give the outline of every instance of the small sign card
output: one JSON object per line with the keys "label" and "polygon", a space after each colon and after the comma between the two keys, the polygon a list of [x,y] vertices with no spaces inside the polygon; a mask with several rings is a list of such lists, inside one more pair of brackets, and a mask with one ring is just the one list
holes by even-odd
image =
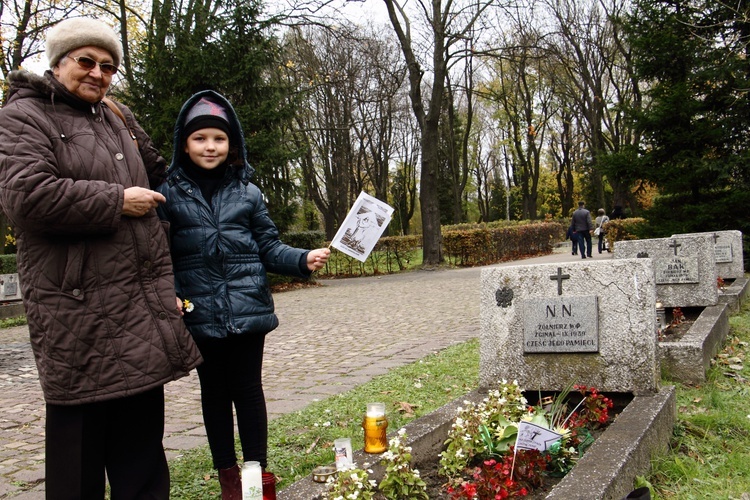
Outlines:
{"label": "small sign card", "polygon": [[333,239],[331,246],[360,261],[365,262],[378,240],[389,223],[394,209],[384,202],[365,193],[361,192]]}

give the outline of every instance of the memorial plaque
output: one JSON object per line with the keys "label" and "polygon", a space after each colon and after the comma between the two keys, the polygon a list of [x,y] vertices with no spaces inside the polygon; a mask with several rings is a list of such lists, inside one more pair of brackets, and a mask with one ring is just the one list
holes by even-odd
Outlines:
{"label": "memorial plaque", "polygon": [[7,297],[8,296],[13,296],[17,295],[18,291],[17,283],[15,282],[5,282],[3,286],[3,295]]}
{"label": "memorial plaque", "polygon": [[582,353],[599,352],[597,296],[572,296],[535,299],[528,299],[523,301],[524,326],[524,353]]}
{"label": "memorial plaque", "polygon": [[685,256],[683,257],[661,258],[654,259],[654,264],[655,280],[657,285],[670,284],[687,284],[699,282],[698,274],[698,262],[695,257]]}
{"label": "memorial plaque", "polygon": [[714,248],[715,250],[716,262],[717,264],[724,263],[729,263],[733,262],[732,248],[731,244],[716,244]]}
{"label": "memorial plaque", "polygon": [[0,285],[2,288],[2,294],[0,298],[4,301],[22,300],[17,272],[12,274],[0,274]]}

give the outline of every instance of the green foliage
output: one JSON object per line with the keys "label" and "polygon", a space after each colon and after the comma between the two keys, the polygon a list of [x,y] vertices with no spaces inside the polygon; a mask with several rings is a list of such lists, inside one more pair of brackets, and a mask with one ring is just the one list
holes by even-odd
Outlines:
{"label": "green foliage", "polygon": [[291,231],[285,233],[282,237],[282,241],[286,244],[296,248],[315,249],[325,246],[326,242],[325,233],[322,231]]}
{"label": "green foliage", "polygon": [[750,219],[742,214],[750,204],[750,189],[725,189],[705,193],[698,202],[689,194],[660,196],[655,199],[652,207],[644,213],[644,218],[648,220],[648,224],[640,225],[634,233],[640,238],[668,237],[674,234],[701,232],[709,232],[721,230],[740,230],[743,234],[745,268],[750,270],[750,239]]}
{"label": "green foliage", "polygon": [[639,239],[646,236],[639,236],[645,234],[648,230],[647,220],[641,218],[628,218],[624,219],[614,219],[609,221],[606,225],[606,237],[611,248],[614,242]]}
{"label": "green foliage", "polygon": [[389,449],[384,453],[382,463],[386,468],[383,478],[378,486],[379,489],[387,499],[402,500],[429,500],[426,484],[421,478],[418,470],[412,468],[412,448],[403,444],[409,438],[403,428],[398,431],[396,436],[389,440]]}
{"label": "green foliage", "polygon": [[27,321],[25,316],[17,316],[19,317],[8,318],[4,318],[0,319],[0,329],[26,325]]}
{"label": "green foliage", "polygon": [[650,85],[646,91],[648,107],[633,110],[633,117],[643,133],[646,144],[639,159],[630,164],[640,178],[655,182],[664,193],[690,193],[697,201],[703,193],[730,186],[748,186],[750,178],[750,137],[746,132],[750,126],[750,96],[746,90],[750,84],[750,60],[747,56],[746,39],[750,25],[747,20],[750,6],[743,2],[737,7],[724,2],[693,2],[666,0],[637,0],[628,19],[629,40],[638,77]]}
{"label": "green foliage", "polygon": [[397,272],[415,268],[421,263],[421,236],[394,236],[380,238],[367,260],[363,263],[341,252],[334,250],[325,268],[319,272],[319,276],[337,276],[342,277],[372,275]]}
{"label": "green foliage", "polygon": [[278,75],[278,69],[282,64],[280,47],[272,32],[272,21],[260,20],[261,1],[229,0],[219,9],[210,11],[201,4],[191,3],[182,10],[174,8],[165,12],[154,12],[154,21],[140,49],[132,54],[140,59],[134,65],[136,71],[121,97],[134,111],[145,130],[149,131],[156,146],[166,158],[172,157],[174,124],[183,102],[198,90],[213,89],[225,95],[233,105],[243,127],[247,151],[247,159],[257,172],[254,181],[263,191],[274,221],[282,232],[292,225],[298,208],[296,186],[288,169],[295,152],[288,148],[283,131],[292,120],[295,104],[290,91]]}
{"label": "green foliage", "polygon": [[369,479],[369,475],[368,471],[357,468],[349,468],[344,470],[340,470],[336,475],[329,483],[325,498],[336,500],[348,498],[356,499],[369,500],[373,499],[376,492],[375,481]]}
{"label": "green foliage", "polygon": [[0,274],[12,274],[17,272],[16,254],[14,253],[12,254],[4,254],[0,255]]}
{"label": "green foliage", "polygon": [[716,358],[714,364],[707,373],[707,381],[700,386],[692,387],[677,383],[677,420],[670,445],[670,453],[652,461],[652,470],[641,483],[648,485],[657,493],[653,498],[703,499],[708,498],[732,499],[740,498],[750,490],[750,476],[746,465],[750,462],[750,417],[746,403],[750,395],[750,366],[747,362],[750,346],[750,309],[746,303],[741,313],[730,318],[730,334],[721,353]]}
{"label": "green foliage", "polygon": [[[334,463],[333,442],[337,437],[351,437],[353,449],[362,449],[364,445],[362,422],[367,403],[377,400],[385,403],[389,429],[397,429],[414,419],[430,413],[455,398],[473,389],[478,384],[478,340],[474,340],[445,349],[412,364],[397,368],[350,391],[309,405],[302,411],[283,415],[269,422],[269,469],[281,478],[280,489],[308,475],[316,466]],[[402,401],[412,405],[413,413],[398,412]]]}

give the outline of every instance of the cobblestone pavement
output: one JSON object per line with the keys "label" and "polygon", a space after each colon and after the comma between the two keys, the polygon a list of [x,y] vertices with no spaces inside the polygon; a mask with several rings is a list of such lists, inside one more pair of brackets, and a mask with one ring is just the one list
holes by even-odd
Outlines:
{"label": "cobblestone pavement", "polygon": [[[479,268],[422,271],[377,277],[321,281],[322,286],[275,294],[275,300],[280,326],[267,337],[264,359],[264,386],[270,418],[301,409],[311,402],[349,390],[395,367],[405,365],[432,353],[477,336],[479,332]],[[40,500],[44,498],[44,403],[25,326],[0,330],[0,498],[19,500]],[[191,375],[166,385],[166,423],[164,444],[169,458],[206,443],[201,414],[199,383],[194,370]],[[566,244],[552,255],[530,259],[521,263],[574,261]],[[594,258],[612,258],[608,253]]]}

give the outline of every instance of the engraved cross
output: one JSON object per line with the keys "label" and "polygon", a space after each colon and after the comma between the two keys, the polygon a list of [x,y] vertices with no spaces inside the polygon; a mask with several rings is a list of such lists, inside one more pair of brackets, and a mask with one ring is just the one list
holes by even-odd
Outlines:
{"label": "engraved cross", "polygon": [[669,247],[674,249],[674,254],[676,257],[677,253],[677,248],[683,246],[675,240],[672,240],[672,241],[669,246]]}
{"label": "engraved cross", "polygon": [[552,280],[556,280],[558,283],[558,295],[562,295],[562,280],[569,279],[570,279],[570,275],[566,274],[562,274],[562,270],[559,266],[556,275],[550,275],[550,279]]}

